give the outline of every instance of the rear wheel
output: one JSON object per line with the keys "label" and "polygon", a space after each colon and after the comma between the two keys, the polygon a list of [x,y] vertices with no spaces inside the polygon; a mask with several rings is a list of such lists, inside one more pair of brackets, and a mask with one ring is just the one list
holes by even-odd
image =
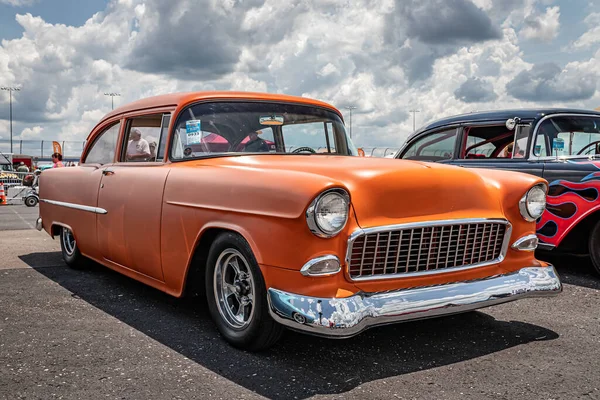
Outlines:
{"label": "rear wheel", "polygon": [[62,255],[65,262],[69,267],[76,269],[81,269],[86,267],[87,260],[80,252],[76,241],[72,231],[68,228],[62,226],[60,233],[60,240]]}
{"label": "rear wheel", "polygon": [[600,274],[600,220],[594,226],[589,237],[589,243],[588,241],[589,251],[592,263],[597,273]]}
{"label": "rear wheel", "polygon": [[206,269],[206,293],[210,314],[218,329],[228,342],[236,347],[252,351],[260,351],[272,346],[279,338],[284,328],[273,320],[269,314],[265,283],[260,269],[248,244],[240,235],[228,232],[217,236],[210,249]]}

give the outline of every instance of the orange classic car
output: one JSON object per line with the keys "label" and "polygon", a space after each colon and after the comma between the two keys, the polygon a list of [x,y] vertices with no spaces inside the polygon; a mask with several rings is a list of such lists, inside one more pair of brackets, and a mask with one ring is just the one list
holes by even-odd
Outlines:
{"label": "orange classic car", "polygon": [[119,108],[106,115],[90,133],[78,167],[48,170],[41,176],[39,228],[60,239],[64,261],[76,269],[92,260],[177,297],[203,289],[211,316],[224,338],[236,347],[252,350],[265,349],[278,339],[284,327],[328,337],[346,338],[373,326],[468,311],[526,297],[555,295],[563,289],[553,266],[533,258],[536,245],[535,220],[544,212],[547,184],[543,179],[525,174],[487,170],[474,170],[423,162],[357,157],[358,152],[345,131],[341,113],[329,104],[305,98],[271,94],[228,92],[202,92],[165,95],[137,101]]}

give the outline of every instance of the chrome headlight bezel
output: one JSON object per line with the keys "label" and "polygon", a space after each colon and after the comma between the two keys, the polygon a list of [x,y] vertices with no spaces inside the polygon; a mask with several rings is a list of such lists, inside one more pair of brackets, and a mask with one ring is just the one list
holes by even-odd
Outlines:
{"label": "chrome headlight bezel", "polygon": [[[310,204],[306,212],[306,218],[307,224],[311,232],[315,235],[322,238],[332,238],[341,232],[346,226],[349,216],[350,196],[346,190],[339,188],[335,188],[326,190],[319,194]],[[338,228],[331,230],[323,227],[319,222],[318,210],[321,203],[325,198],[332,195],[337,196],[345,202],[345,215],[344,222]]]}
{"label": "chrome headlight bezel", "polygon": [[[533,222],[541,217],[546,208],[546,201],[548,186],[545,184],[537,184],[529,189],[522,197],[519,201],[519,209],[522,216],[525,220],[529,222]],[[538,214],[531,210],[529,206],[529,199],[534,195],[539,195],[539,191],[543,192],[544,200],[544,206],[542,209],[541,213]]]}

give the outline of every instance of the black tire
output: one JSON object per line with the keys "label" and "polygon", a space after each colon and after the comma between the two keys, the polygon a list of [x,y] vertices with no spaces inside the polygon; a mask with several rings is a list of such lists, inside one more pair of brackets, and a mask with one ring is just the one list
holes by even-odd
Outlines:
{"label": "black tire", "polygon": [[[267,349],[279,339],[283,331],[284,327],[273,320],[269,314],[266,288],[262,274],[249,245],[244,238],[235,233],[225,232],[216,237],[210,248],[206,268],[206,293],[209,312],[219,331],[229,343],[235,347],[250,351],[259,351]],[[238,304],[237,311],[243,308],[246,312],[242,312],[242,321],[247,313],[247,321],[239,322],[232,314]],[[227,285],[227,291],[221,282],[227,281],[230,277],[235,284]],[[251,303],[242,306],[243,300],[247,301],[251,296]],[[228,298],[226,308],[224,302],[218,299]],[[229,290],[235,286],[236,292]],[[238,268],[233,267],[233,260]],[[243,271],[239,275],[236,271]]]}
{"label": "black tire", "polygon": [[588,244],[589,248],[589,252],[592,263],[596,273],[600,275],[600,221],[598,221],[593,228],[590,234]]}
{"label": "black tire", "polygon": [[[59,238],[60,242],[63,259],[67,265],[71,268],[76,269],[85,269],[88,265],[88,259],[83,256],[79,250],[79,249],[71,231],[68,228],[62,227],[59,234]],[[71,242],[66,236],[70,235],[73,239]]]}
{"label": "black tire", "polygon": [[34,207],[38,204],[38,200],[35,196],[32,196],[25,198],[25,205],[28,207]]}

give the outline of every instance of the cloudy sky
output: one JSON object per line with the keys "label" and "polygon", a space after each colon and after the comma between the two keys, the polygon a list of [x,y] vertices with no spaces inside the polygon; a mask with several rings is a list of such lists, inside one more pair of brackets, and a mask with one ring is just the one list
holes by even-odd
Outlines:
{"label": "cloudy sky", "polygon": [[[112,105],[105,91],[119,92],[115,105],[162,93],[213,89],[278,92],[311,97],[332,103],[343,111],[348,125],[347,106],[353,106],[353,137],[359,146],[399,146],[413,129],[413,115],[408,111],[415,109],[417,127],[436,118],[471,111],[512,107],[559,106],[590,108],[600,107],[600,0],[190,0],[0,0],[0,86],[15,85],[23,89],[13,96],[14,139],[82,140]],[[8,91],[0,91],[0,137],[8,139]]]}

